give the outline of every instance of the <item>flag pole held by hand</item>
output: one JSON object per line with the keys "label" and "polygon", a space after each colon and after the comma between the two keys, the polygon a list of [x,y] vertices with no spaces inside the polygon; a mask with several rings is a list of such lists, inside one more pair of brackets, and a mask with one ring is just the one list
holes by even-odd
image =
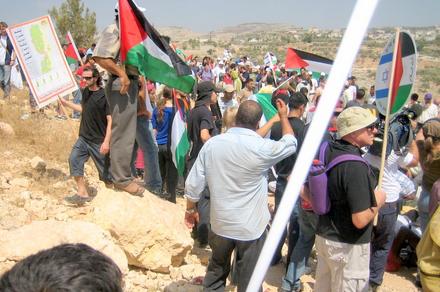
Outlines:
{"label": "flag pole held by hand", "polygon": [[[387,105],[385,119],[385,123],[382,149],[381,156],[381,160],[379,176],[377,189],[381,190],[382,186],[384,173],[384,169],[386,160],[386,153],[388,141],[388,137],[390,117],[391,114],[392,100],[393,95],[397,94],[397,92],[394,92],[394,83],[395,71],[397,55],[397,51],[399,46],[400,38],[400,29],[397,27],[394,48],[393,55],[393,59],[391,69],[391,73],[390,75]],[[378,221],[378,214],[375,215],[374,222],[374,226],[376,226]]]}

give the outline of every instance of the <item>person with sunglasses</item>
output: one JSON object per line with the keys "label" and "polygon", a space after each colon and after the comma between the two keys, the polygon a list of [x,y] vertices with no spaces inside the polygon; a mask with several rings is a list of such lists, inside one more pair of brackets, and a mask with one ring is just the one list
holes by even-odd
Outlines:
{"label": "person with sunglasses", "polygon": [[[369,277],[370,244],[374,218],[385,201],[385,193],[380,190],[375,190],[377,182],[367,162],[351,160],[342,162],[328,171],[327,191],[331,203],[330,211],[326,214],[319,216],[315,244],[318,255],[318,263],[314,291],[368,291]],[[344,110],[337,118],[336,123],[339,139],[330,142],[326,152],[326,161],[333,161],[336,157],[347,154],[362,156],[361,148],[372,145],[376,132],[376,118],[369,110],[359,107],[351,107]]]}
{"label": "person with sunglasses", "polygon": [[82,113],[78,138],[72,149],[69,160],[70,173],[73,177],[77,185],[77,193],[71,196],[64,197],[68,203],[80,206],[87,202],[93,198],[89,195],[86,182],[84,178],[84,164],[91,156],[98,171],[100,180],[109,185],[112,181],[112,177],[109,170],[110,164],[109,156],[112,118],[107,101],[104,90],[101,86],[101,78],[97,69],[93,68],[85,68],[83,72],[82,77],[86,84],[86,88],[82,92],[82,100],[80,105],[63,99],[59,99],[63,105]]}

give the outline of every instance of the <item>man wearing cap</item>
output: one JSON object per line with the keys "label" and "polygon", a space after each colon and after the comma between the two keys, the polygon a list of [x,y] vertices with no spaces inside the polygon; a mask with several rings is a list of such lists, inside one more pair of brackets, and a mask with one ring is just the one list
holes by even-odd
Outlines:
{"label": "man wearing cap", "polygon": [[424,100],[423,111],[418,121],[420,124],[424,124],[427,120],[434,118],[436,118],[438,114],[438,107],[434,104],[432,100],[433,98],[431,93],[426,93],[424,97]]}
{"label": "man wearing cap", "polygon": [[[217,105],[217,95],[218,91],[212,82],[208,81],[202,81],[197,86],[197,99],[195,103],[195,107],[190,111],[188,119],[188,137],[192,143],[191,152],[190,150],[187,166],[187,173],[189,173],[200,151],[205,143],[212,137],[218,133],[218,130],[214,122],[211,110],[211,105]],[[209,219],[209,192],[208,188],[205,188],[202,193],[199,201],[197,205],[199,216],[199,221],[195,230],[200,246],[206,246],[208,243]]]}
{"label": "man wearing cap", "polygon": [[218,103],[222,117],[225,111],[225,110],[229,108],[230,107],[238,107],[238,103],[234,95],[235,95],[235,87],[229,84],[225,86],[223,94],[218,100]]}
{"label": "man wearing cap", "polygon": [[[316,274],[315,291],[367,291],[369,286],[369,269],[370,247],[372,228],[372,222],[380,207],[384,204],[385,194],[380,190],[375,190],[377,182],[367,164],[359,161],[346,161],[337,165],[328,172],[328,179],[327,190],[331,204],[330,212],[319,217],[317,229],[316,246],[318,254],[318,264]],[[370,111],[359,107],[352,107],[343,111],[337,118],[337,127],[340,139],[330,143],[326,153],[326,163],[345,153],[361,157],[362,153],[361,148],[373,144],[374,137],[377,131],[376,126],[376,117],[372,115]]]}
{"label": "man wearing cap", "polygon": [[190,228],[198,217],[194,205],[199,200],[204,187],[208,184],[211,194],[211,230],[209,236],[209,241],[212,252],[203,284],[205,291],[224,291],[231,266],[230,262],[232,251],[236,249],[238,284],[238,292],[245,292],[266,237],[266,228],[270,219],[270,215],[267,203],[267,182],[266,175],[269,168],[281,160],[293,154],[296,150],[296,140],[287,116],[287,107],[281,100],[277,100],[277,105],[283,137],[278,141],[263,138],[256,133],[257,128],[262,115],[262,108],[257,102],[249,100],[240,104],[236,117],[236,126],[229,129],[226,133],[212,138],[203,147],[186,181],[185,191],[187,200],[187,211],[185,215],[185,222]]}

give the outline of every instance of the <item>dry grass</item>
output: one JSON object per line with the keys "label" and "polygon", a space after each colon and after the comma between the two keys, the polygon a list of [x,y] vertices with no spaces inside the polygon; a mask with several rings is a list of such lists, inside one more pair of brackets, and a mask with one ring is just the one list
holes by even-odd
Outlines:
{"label": "dry grass", "polygon": [[[72,146],[78,135],[79,122],[70,120],[68,121],[61,120],[61,121],[53,119],[55,112],[52,107],[46,110],[44,114],[36,113],[31,115],[28,99],[28,90],[19,90],[13,89],[11,100],[6,100],[0,106],[0,121],[5,122],[11,125],[15,132],[15,137],[1,137],[0,142],[0,150],[5,151],[10,150],[15,152],[20,155],[31,158],[36,155],[44,159],[60,163],[66,163]],[[24,120],[20,118],[26,113],[29,114],[29,118]],[[5,163],[0,161],[0,164]]]}

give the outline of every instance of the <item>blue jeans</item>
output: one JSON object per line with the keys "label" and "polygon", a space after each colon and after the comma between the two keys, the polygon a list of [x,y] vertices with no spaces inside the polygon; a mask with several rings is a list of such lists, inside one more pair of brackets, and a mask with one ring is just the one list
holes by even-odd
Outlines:
{"label": "blue jeans", "polygon": [[380,286],[382,283],[386,264],[389,251],[393,242],[395,234],[394,229],[398,213],[397,201],[392,203],[386,203],[379,211],[377,225],[373,229],[373,235],[371,243],[370,264],[370,271],[369,282]]}
{"label": "blue jeans", "polygon": [[9,65],[0,65],[0,87],[4,92],[4,98],[10,97],[9,96],[11,87],[10,86],[11,66]]}
{"label": "blue jeans", "polygon": [[162,180],[160,175],[158,157],[158,147],[156,143],[151,130],[150,129],[150,120],[145,116],[138,116],[137,118],[136,141],[140,147],[143,153],[144,157],[144,178],[145,186],[149,191],[160,192],[162,187]]}
{"label": "blue jeans", "polygon": [[420,225],[422,232],[424,232],[428,224],[429,220],[429,207],[430,195],[430,191],[426,190],[422,185],[422,191],[418,200],[418,214],[420,218]]}
{"label": "blue jeans", "polygon": [[[299,234],[298,213],[300,208],[299,203],[299,199],[298,199],[292,211],[289,225],[288,232],[284,232],[281,238],[271,263],[277,263],[282,257],[281,253],[283,245],[285,241],[287,234],[288,236],[288,251],[287,258],[289,258],[297,242]],[[278,177],[276,184],[275,199],[275,212],[277,211],[287,184],[287,178]]]}
{"label": "blue jeans", "polygon": [[281,287],[282,291],[292,291],[300,288],[300,277],[304,274],[306,265],[315,241],[315,234],[318,221],[318,216],[311,211],[306,211],[299,207],[299,237],[293,250],[290,256],[285,276],[282,279],[282,283]]}

